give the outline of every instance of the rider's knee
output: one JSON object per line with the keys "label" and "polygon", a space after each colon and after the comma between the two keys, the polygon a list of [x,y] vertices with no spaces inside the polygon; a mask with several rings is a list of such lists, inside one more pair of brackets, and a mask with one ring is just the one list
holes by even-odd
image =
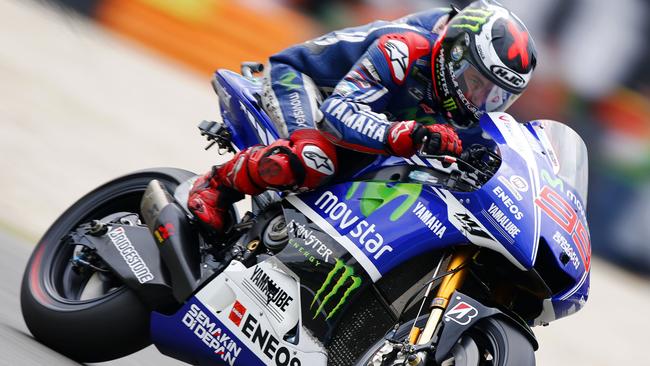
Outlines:
{"label": "rider's knee", "polygon": [[294,132],[289,139],[281,139],[262,149],[251,158],[248,163],[255,167],[248,172],[253,172],[253,180],[263,182],[264,185],[281,190],[304,190],[313,189],[323,185],[330,181],[337,171],[336,147],[318,131],[313,129],[302,129]]}

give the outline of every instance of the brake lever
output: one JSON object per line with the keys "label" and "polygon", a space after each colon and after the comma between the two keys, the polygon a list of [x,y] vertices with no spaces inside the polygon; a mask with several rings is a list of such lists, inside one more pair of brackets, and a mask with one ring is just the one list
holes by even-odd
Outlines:
{"label": "brake lever", "polygon": [[444,163],[453,163],[457,161],[457,159],[455,156],[443,154],[431,154],[426,151],[427,142],[428,140],[428,136],[425,136],[422,140],[421,145],[417,152],[417,155],[426,158],[432,158],[440,161]]}
{"label": "brake lever", "polygon": [[431,154],[425,151],[426,142],[428,138],[424,137],[421,147],[417,150],[417,155],[424,158],[428,158],[437,160],[441,162],[445,168],[449,167],[451,164],[458,163],[459,159],[451,155],[439,154]]}
{"label": "brake lever", "polygon": [[463,158],[461,153],[461,157],[457,157],[449,155],[431,154],[426,153],[422,147],[418,152],[418,156],[437,160],[441,162],[445,168],[455,163],[458,167],[458,169],[462,171],[471,173],[476,172],[483,175],[488,176],[483,172],[474,166]]}

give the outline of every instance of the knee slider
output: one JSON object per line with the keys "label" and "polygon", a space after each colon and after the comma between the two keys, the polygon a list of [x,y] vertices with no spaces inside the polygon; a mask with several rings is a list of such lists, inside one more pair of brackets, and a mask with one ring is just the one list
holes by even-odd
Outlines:
{"label": "knee slider", "polygon": [[298,158],[294,152],[290,141],[286,139],[279,139],[271,144],[261,148],[247,160],[249,175],[258,187],[265,189],[271,188],[281,190],[295,190],[304,180],[304,169]]}
{"label": "knee slider", "polygon": [[326,183],[333,177],[337,170],[336,147],[317,130],[305,129],[295,131],[289,139],[280,139],[271,144],[256,151],[247,160],[247,171],[255,185],[263,189],[272,188],[280,190],[313,189]]}

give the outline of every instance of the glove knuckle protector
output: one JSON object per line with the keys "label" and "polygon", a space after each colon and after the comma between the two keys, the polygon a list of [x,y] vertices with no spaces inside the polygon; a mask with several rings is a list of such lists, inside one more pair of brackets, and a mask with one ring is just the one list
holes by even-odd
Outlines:
{"label": "glove knuckle protector", "polygon": [[404,121],[395,123],[387,130],[387,147],[390,153],[396,156],[407,157],[414,155],[418,147],[421,143],[422,138],[418,136],[422,127],[421,125],[414,121]]}

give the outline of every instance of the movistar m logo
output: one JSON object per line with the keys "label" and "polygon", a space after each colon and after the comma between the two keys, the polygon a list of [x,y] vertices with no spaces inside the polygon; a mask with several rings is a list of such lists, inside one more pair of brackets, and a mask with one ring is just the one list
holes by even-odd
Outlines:
{"label": "movistar m logo", "polygon": [[558,176],[552,177],[551,175],[547,170],[543,169],[541,171],[541,177],[547,182],[554,188],[558,188],[558,185],[561,191],[564,191],[564,187],[562,179],[561,180]]}
{"label": "movistar m logo", "polygon": [[301,88],[300,84],[294,82],[294,80],[298,78],[298,74],[292,71],[289,71],[282,75],[279,79],[279,84],[286,88],[286,89],[290,91]]}
{"label": "movistar m logo", "polygon": [[494,12],[492,11],[480,9],[466,9],[456,16],[452,21],[459,20],[463,22],[462,24],[454,24],[450,27],[455,28],[460,28],[469,30],[475,33],[479,33],[482,26],[488,21],[490,17]]}
{"label": "movistar m logo", "polygon": [[322,286],[316,293],[310,307],[311,310],[316,305],[317,301],[321,301],[314,314],[313,320],[325,309],[327,304],[331,303],[338,298],[338,302],[329,311],[325,310],[324,315],[327,321],[337,314],[348,298],[355,290],[361,286],[362,281],[360,277],[354,275],[354,268],[345,264],[342,260],[336,259],[335,266],[328,274]]}
{"label": "movistar m logo", "polygon": [[[402,203],[391,213],[390,220],[395,221],[403,216],[415,202],[420,195],[422,188],[422,184],[403,183],[399,183],[389,186],[384,183],[367,182],[360,201],[360,209],[362,214],[367,217],[380,208],[399,198],[403,199]],[[346,194],[346,200],[350,200],[362,182],[354,182]]]}

